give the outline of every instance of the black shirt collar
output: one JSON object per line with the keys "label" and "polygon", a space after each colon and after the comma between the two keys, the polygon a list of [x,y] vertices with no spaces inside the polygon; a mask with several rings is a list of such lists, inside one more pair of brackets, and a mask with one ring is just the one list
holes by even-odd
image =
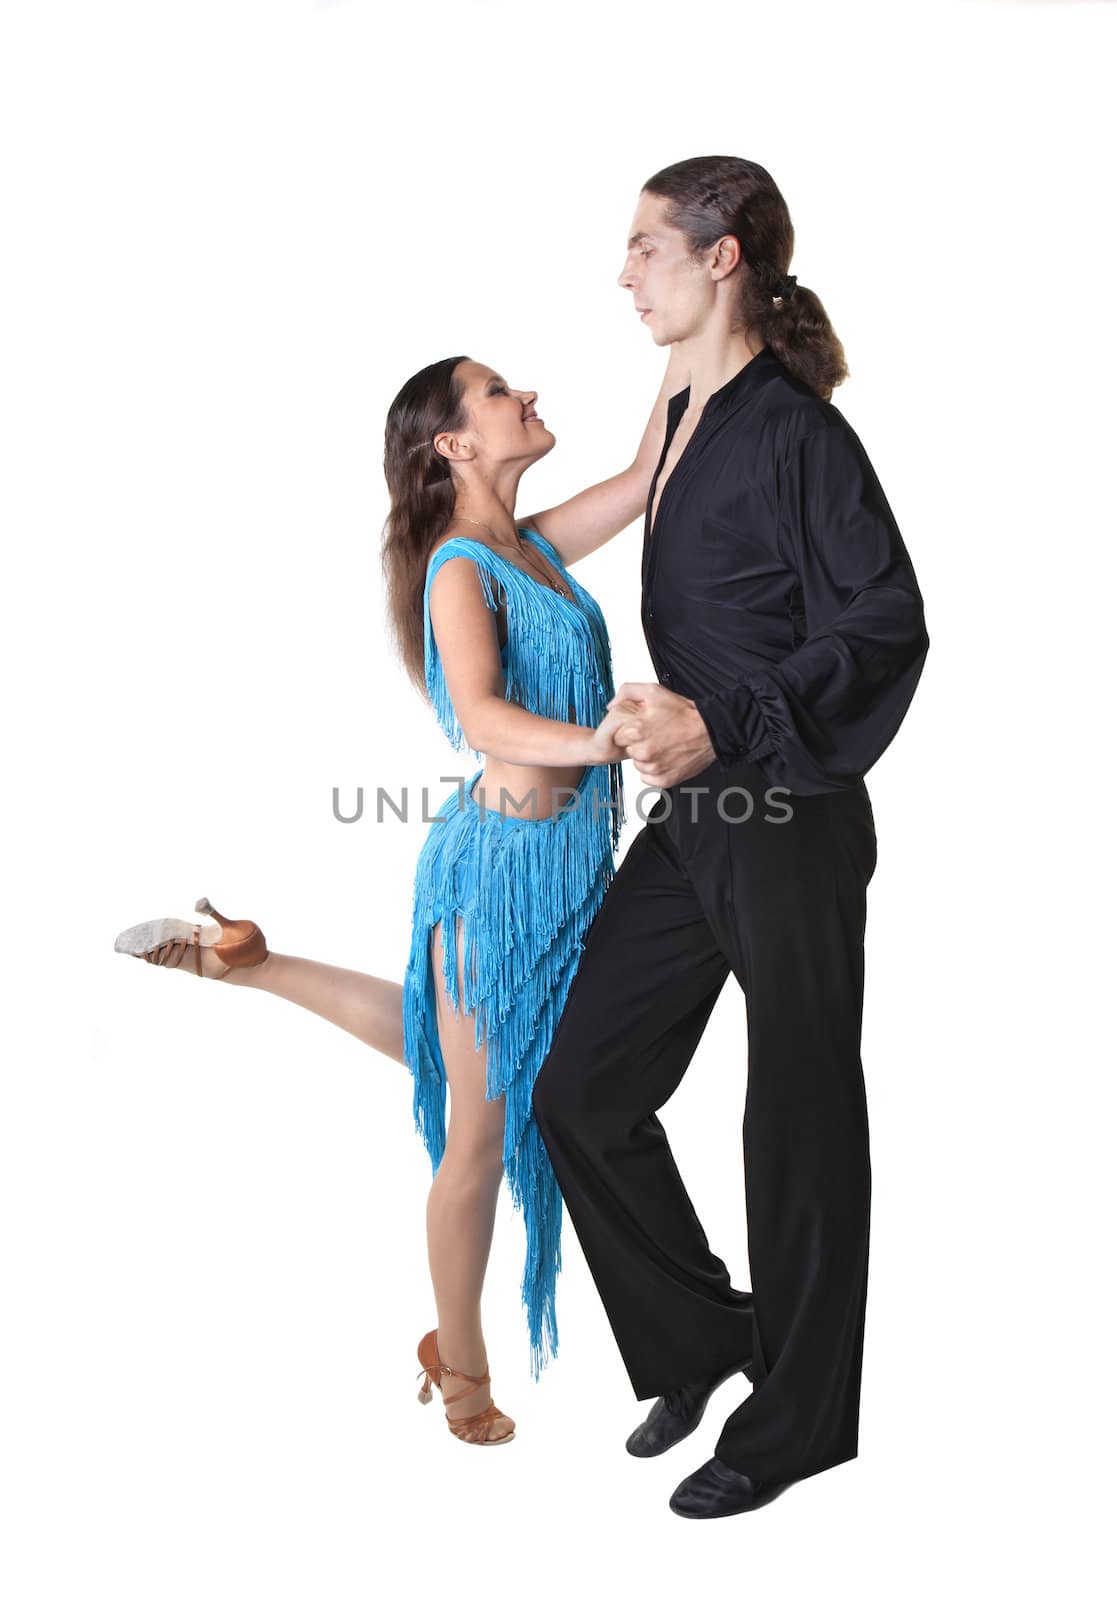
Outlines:
{"label": "black shirt collar", "polygon": [[[723,411],[728,412],[749,392],[754,384],[772,371],[773,366],[779,364],[778,358],[770,346],[766,345],[721,387],[709,396],[702,413],[703,419],[709,418]],[[668,420],[673,421],[685,410],[690,398],[690,385],[670,398],[668,404]]]}

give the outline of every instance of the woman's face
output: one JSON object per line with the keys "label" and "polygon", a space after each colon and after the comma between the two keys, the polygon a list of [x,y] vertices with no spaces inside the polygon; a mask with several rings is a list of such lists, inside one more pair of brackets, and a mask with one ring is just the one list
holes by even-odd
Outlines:
{"label": "woman's face", "polygon": [[456,375],[463,388],[463,400],[468,419],[466,428],[455,433],[443,433],[436,436],[435,446],[453,463],[472,458],[483,466],[494,466],[517,461],[529,463],[546,454],[554,445],[555,437],[536,413],[537,392],[512,389],[495,370],[478,362],[466,361],[459,366]]}

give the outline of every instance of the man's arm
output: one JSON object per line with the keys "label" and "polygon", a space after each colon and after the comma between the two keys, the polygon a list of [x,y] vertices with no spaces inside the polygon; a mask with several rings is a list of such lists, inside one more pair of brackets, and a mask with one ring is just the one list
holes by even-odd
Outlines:
{"label": "man's arm", "polygon": [[636,701],[638,708],[615,734],[644,780],[664,788],[684,781],[717,760],[724,769],[743,759],[758,764],[773,784],[803,795],[850,787],[868,771],[894,737],[913,696],[929,646],[919,588],[900,533],[860,441],[843,418],[795,442],[783,464],[778,489],[780,542],[785,560],[801,579],[809,636],[781,663],[754,668],[737,684],[690,700],[657,684],[623,683],[612,702]]}
{"label": "man's arm", "polygon": [[644,512],[654,472],[662,450],[666,429],[667,407],[670,397],[685,388],[689,380],[678,345],[673,344],[663,381],[633,462],[623,471],[584,490],[564,502],[526,518],[516,518],[519,526],[533,528],[555,547],[564,565],[569,566],[608,542]]}
{"label": "man's arm", "polygon": [[914,695],[929,647],[921,594],[900,532],[860,440],[842,417],[794,442],[782,465],[778,493],[780,538],[786,560],[801,579],[806,609],[807,639],[782,662],[750,671],[738,685],[696,698],[695,705],[708,730],[714,752],[724,768],[742,759],[757,762],[772,781],[802,795],[852,786],[869,770],[894,737]]}

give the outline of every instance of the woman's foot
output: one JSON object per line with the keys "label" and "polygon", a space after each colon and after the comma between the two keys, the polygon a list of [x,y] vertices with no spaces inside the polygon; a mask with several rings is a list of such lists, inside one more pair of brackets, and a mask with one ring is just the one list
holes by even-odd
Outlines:
{"label": "woman's foot", "polygon": [[[487,1380],[458,1400],[444,1400],[444,1411],[449,1422],[471,1417],[485,1411],[491,1404],[491,1382]],[[467,1352],[468,1359],[462,1360],[453,1359],[440,1351],[446,1364],[462,1374],[487,1373],[488,1369],[486,1353],[483,1348],[479,1351]],[[516,1427],[512,1418],[502,1415],[488,1420],[482,1434],[490,1442],[495,1442],[511,1434]],[[450,1394],[465,1386],[459,1377],[445,1379]]]}
{"label": "woman's foot", "polygon": [[429,1401],[432,1381],[441,1392],[448,1425],[456,1437],[470,1444],[493,1445],[512,1439],[516,1424],[492,1403],[487,1361],[483,1349],[472,1351],[474,1366],[463,1367],[451,1362],[438,1346],[436,1329],[420,1342],[419,1356],[425,1380],[418,1396],[421,1401]]}
{"label": "woman's foot", "polygon": [[213,947],[219,940],[219,930],[200,928],[196,954],[193,939],[194,925],[174,919],[158,919],[129,928],[119,935],[113,947],[117,952],[129,954],[150,964],[197,973],[199,962],[202,976],[221,980],[231,968],[217,955]]}
{"label": "woman's foot", "polygon": [[113,949],[157,965],[184,969],[201,976],[221,980],[234,971],[234,981],[241,970],[262,965],[270,958],[263,933],[253,921],[227,919],[217,912],[205,896],[197,902],[195,909],[211,915],[220,926],[193,924],[173,918],[157,919],[130,927],[117,936]]}

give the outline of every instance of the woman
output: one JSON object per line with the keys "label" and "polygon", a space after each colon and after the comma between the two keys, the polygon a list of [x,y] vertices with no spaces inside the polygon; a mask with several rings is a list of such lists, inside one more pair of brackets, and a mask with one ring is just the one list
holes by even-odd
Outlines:
{"label": "woman", "polygon": [[[536,392],[511,390],[491,368],[461,356],[434,363],[410,378],[391,405],[385,431],[385,470],[391,499],[382,552],[392,621],[405,669],[424,688],[450,741],[488,757],[461,795],[451,794],[424,842],[416,868],[411,948],[403,984],[270,951],[256,923],[226,919],[203,898],[195,908],[215,917],[217,929],[166,919],[134,926],[117,937],[117,951],[269,991],[314,1011],[409,1067],[414,1077],[414,1115],[435,1170],[427,1208],[428,1251],[439,1325],[421,1341],[422,1401],[450,1375],[459,1381],[442,1397],[450,1430],[468,1443],[497,1444],[513,1438],[514,1423],[492,1404],[480,1304],[502,1172],[525,1219],[528,1245],[523,1284],[535,1377],[557,1345],[554,1305],[561,1213],[558,1189],[531,1113],[532,1088],[577,965],[584,937],[611,878],[622,815],[619,748],[611,735],[631,707],[605,708],[613,693],[607,631],[597,604],[566,568],[599,547],[642,513],[663,443],[668,396],[686,384],[674,352],[635,459],[626,470],[547,511],[517,520],[514,510],[520,476],[556,442],[535,409]],[[447,1084],[453,1101],[449,1128],[443,1123]]]}

